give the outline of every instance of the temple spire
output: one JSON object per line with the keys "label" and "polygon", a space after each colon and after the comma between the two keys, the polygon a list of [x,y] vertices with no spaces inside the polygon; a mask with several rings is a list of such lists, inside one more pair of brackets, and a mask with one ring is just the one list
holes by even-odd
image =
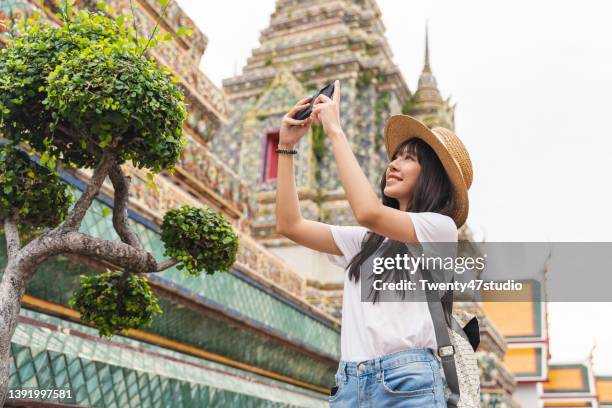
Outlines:
{"label": "temple spire", "polygon": [[428,30],[428,21],[426,21],[425,45],[425,61],[423,69],[423,72],[426,72],[431,73],[431,71],[429,59],[429,51]]}
{"label": "temple spire", "polygon": [[449,100],[443,100],[437,84],[436,79],[431,69],[430,61],[429,38],[428,22],[426,22],[425,35],[425,56],[423,69],[419,77],[417,89],[412,99],[412,106],[409,113],[423,121],[429,126],[442,126],[450,129],[454,129],[454,106],[450,106]]}
{"label": "temple spire", "polygon": [[418,82],[417,94],[421,91],[427,89],[427,96],[423,95],[419,95],[420,97],[424,97],[428,99],[434,98],[436,100],[441,100],[437,86],[437,83],[430,66],[429,53],[428,21],[426,22],[425,43],[425,57],[424,66]]}

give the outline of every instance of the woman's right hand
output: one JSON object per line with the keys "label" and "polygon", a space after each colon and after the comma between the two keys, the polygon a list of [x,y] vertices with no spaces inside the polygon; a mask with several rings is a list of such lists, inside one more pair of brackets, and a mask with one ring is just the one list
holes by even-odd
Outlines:
{"label": "woman's right hand", "polygon": [[298,143],[301,138],[308,130],[312,122],[312,115],[305,119],[299,120],[294,119],[293,116],[299,111],[306,108],[309,104],[310,100],[313,96],[308,96],[301,100],[283,117],[279,135],[279,146],[288,147],[292,147]]}

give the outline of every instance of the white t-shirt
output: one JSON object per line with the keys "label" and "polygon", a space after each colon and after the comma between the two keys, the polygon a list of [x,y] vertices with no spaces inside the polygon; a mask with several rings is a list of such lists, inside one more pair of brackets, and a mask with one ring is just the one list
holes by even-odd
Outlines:
{"label": "white t-shirt", "polygon": [[[335,242],[343,255],[327,254],[331,262],[341,267],[345,268],[341,334],[341,359],[348,361],[360,361],[378,358],[384,355],[411,348],[430,348],[437,351],[437,344],[431,316],[426,302],[362,302],[360,284],[350,280],[347,266],[350,261],[360,250],[363,239],[368,230],[361,226],[346,226],[330,225]],[[417,213],[405,212],[412,218],[418,242],[458,242],[458,231],[452,218],[438,213],[430,212]]]}

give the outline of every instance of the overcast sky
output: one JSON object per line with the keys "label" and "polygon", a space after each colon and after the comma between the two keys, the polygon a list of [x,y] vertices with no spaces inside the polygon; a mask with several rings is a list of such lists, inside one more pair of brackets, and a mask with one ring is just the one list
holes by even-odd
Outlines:
{"label": "overcast sky", "polygon": [[[456,132],[466,145],[473,163],[474,179],[471,189],[468,223],[478,238],[484,237],[489,241],[612,241],[612,111],[612,23],[612,3],[606,1],[522,0],[506,1],[378,0],[393,56],[413,92],[423,65],[425,20],[429,20],[430,62],[442,93],[456,103]],[[240,72],[252,50],[259,45],[259,32],[267,26],[274,7],[274,0],[227,0],[221,1],[177,0],[210,40],[200,68],[220,87],[223,79]],[[598,305],[553,303],[549,305],[552,361],[577,361],[586,358],[596,338],[595,369],[599,374],[612,374],[612,330],[609,325],[612,303]]]}

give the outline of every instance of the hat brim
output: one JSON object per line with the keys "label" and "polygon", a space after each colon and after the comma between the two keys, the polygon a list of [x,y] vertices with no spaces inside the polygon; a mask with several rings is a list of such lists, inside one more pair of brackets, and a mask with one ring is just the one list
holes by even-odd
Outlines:
{"label": "hat brim", "polygon": [[456,200],[454,212],[452,217],[458,229],[466,222],[469,209],[469,201],[467,189],[459,166],[440,139],[435,133],[435,127],[432,131],[424,124],[411,116],[405,115],[394,115],[388,119],[384,129],[384,140],[388,158],[391,161],[391,156],[399,144],[407,140],[414,138],[422,139],[426,143],[433,149],[439,158],[451,182],[454,192]]}

